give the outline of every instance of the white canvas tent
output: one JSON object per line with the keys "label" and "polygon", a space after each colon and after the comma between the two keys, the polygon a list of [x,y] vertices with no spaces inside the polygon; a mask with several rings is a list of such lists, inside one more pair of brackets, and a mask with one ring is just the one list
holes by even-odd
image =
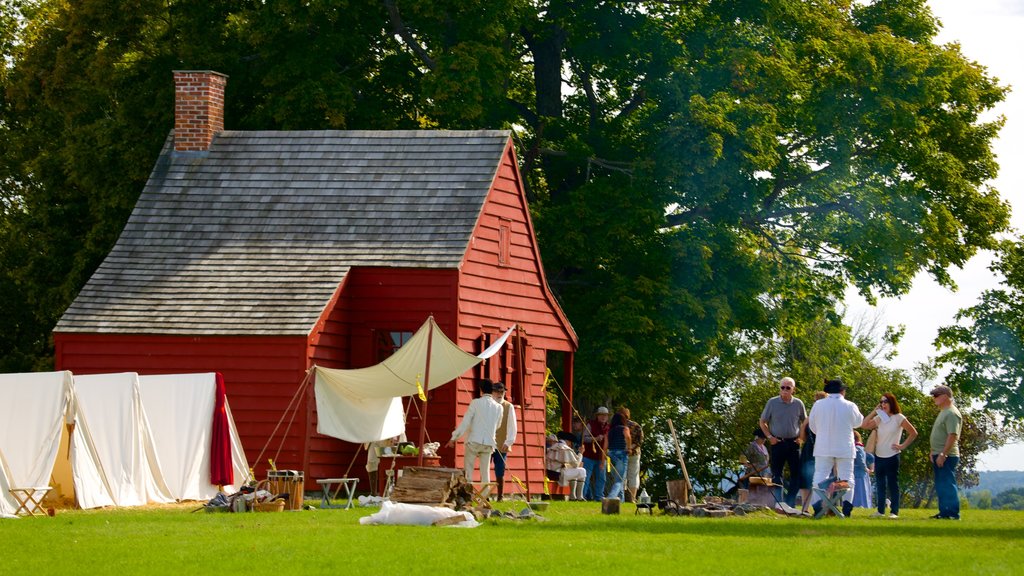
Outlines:
{"label": "white canvas tent", "polygon": [[95,468],[92,459],[72,457],[72,467],[79,504],[85,509],[107,505],[136,506],[151,503],[166,503],[175,501],[164,481],[146,413],[142,403],[137,373],[121,373],[78,376],[74,376],[75,392],[78,403],[76,426],[86,423],[88,433],[85,437],[92,440],[100,467]]}
{"label": "white canvas tent", "polygon": [[48,486],[58,451],[73,387],[71,373],[67,371],[31,374],[0,374],[0,516],[12,516],[17,508],[17,503],[8,491],[12,487]]}
{"label": "white canvas tent", "polygon": [[[464,351],[448,338],[431,317],[420,328],[401,348],[380,364],[362,369],[341,370],[315,367],[315,393],[319,433],[351,442],[362,443],[382,440],[400,435],[406,430],[401,398],[419,393],[425,382],[427,388],[434,389],[455,379],[483,360],[492,356],[503,347],[512,332],[512,328],[481,354],[473,355]],[[427,377],[428,347],[430,372]]]}
{"label": "white canvas tent", "polygon": [[[210,448],[212,439],[211,419],[216,403],[216,375],[212,373],[170,375],[139,376],[141,396],[149,420],[152,437],[166,485],[175,500],[208,500],[216,494],[218,488],[209,483],[211,468]],[[228,405],[224,401],[230,433],[232,463],[235,484],[227,489],[233,491],[247,479],[249,472],[246,457]]]}
{"label": "white canvas tent", "polygon": [[[0,513],[10,515],[17,506],[7,491],[9,487],[54,485],[63,468],[68,468],[71,481],[63,486],[68,497],[73,483],[75,500],[82,509],[109,505],[128,506],[187,499],[209,499],[218,489],[209,483],[210,432],[216,388],[216,374],[140,377],[134,373],[94,375],[73,377],[69,371],[35,374],[0,374]],[[246,478],[249,469],[228,411],[235,478],[238,484]],[[62,433],[67,450],[61,450]]]}

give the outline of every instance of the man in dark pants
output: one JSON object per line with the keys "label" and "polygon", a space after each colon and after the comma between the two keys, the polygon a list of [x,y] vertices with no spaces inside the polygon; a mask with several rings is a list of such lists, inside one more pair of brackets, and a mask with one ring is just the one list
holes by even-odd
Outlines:
{"label": "man in dark pants", "polygon": [[[759,424],[770,444],[770,463],[773,484],[782,485],[784,467],[789,466],[789,481],[786,486],[785,503],[794,507],[801,482],[800,449],[798,440],[802,423],[807,417],[805,407],[801,400],[794,398],[795,382],[791,377],[783,377],[779,384],[779,395],[770,399],[766,404],[762,412]],[[777,494],[781,493],[781,489],[777,489]]]}

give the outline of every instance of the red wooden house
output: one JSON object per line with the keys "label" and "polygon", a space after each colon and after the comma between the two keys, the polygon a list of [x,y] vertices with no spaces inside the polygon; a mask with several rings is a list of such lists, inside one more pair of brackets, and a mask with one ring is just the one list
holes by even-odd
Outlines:
{"label": "red wooden house", "polygon": [[[529,465],[532,493],[542,490],[545,413],[544,383],[547,366],[562,366],[555,375],[570,396],[576,336],[546,284],[509,132],[501,131],[223,131],[223,93],[227,77],[211,71],[176,72],[176,125],[118,242],[55,327],[56,368],[80,374],[125,371],[147,374],[214,371],[224,374],[235,420],[258,477],[274,454],[278,468],[305,470],[309,489],[313,479],[340,476],[353,460],[358,447],[317,434],[312,392],[302,397],[299,409],[287,417],[262,460],[254,463],[312,364],[334,368],[356,368],[376,364],[398,347],[432,314],[445,333],[465,350],[475,352],[514,323],[522,326],[522,338],[488,363],[431,393],[426,433],[444,444],[473,396],[475,378],[483,373],[509,383],[513,403],[526,405],[519,417],[522,433],[509,461],[509,473],[523,478]],[[461,465],[460,451],[441,450],[444,465]],[[410,438],[416,438],[421,424],[412,410],[408,427]],[[365,474],[361,456],[351,473]]]}

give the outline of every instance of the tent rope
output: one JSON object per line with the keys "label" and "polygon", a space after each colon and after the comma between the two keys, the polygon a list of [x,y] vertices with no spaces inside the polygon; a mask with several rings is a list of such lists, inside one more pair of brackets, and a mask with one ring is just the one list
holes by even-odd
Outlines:
{"label": "tent rope", "polygon": [[274,438],[281,425],[287,416],[291,413],[291,419],[288,426],[282,438],[281,443],[275,456],[275,460],[277,459],[283,446],[284,441],[291,426],[297,412],[299,400],[303,391],[306,389],[316,366],[312,366],[306,373],[306,374],[274,428],[260,452],[255,461],[254,466],[260,462]]}

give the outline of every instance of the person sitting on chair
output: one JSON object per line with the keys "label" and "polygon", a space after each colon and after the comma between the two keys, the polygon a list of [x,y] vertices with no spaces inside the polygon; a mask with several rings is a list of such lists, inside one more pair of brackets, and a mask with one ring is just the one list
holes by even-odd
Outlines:
{"label": "person sitting on chair", "polygon": [[743,453],[745,459],[744,466],[745,467],[744,474],[741,480],[741,487],[745,489],[749,487],[749,478],[755,476],[760,477],[771,476],[768,450],[766,446],[766,437],[762,429],[758,427],[753,430],[754,438],[746,448]]}

